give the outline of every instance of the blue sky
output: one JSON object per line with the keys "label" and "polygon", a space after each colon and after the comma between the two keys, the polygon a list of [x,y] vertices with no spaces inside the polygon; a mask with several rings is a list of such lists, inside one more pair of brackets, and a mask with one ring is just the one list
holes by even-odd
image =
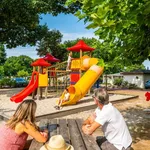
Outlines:
{"label": "blue sky", "polygon": [[[73,40],[79,38],[86,37],[90,38],[95,36],[93,32],[93,30],[88,30],[87,31],[86,26],[83,21],[79,21],[78,18],[70,14],[68,15],[61,14],[56,17],[54,17],[49,14],[45,15],[41,15],[42,19],[41,18],[40,24],[47,24],[48,28],[51,29],[56,29],[60,31],[63,35],[62,42],[68,40]],[[13,56],[26,55],[30,56],[32,58],[37,58],[39,57],[35,54],[37,53],[35,49],[37,48],[35,47],[29,47],[31,46],[21,47],[19,45],[19,47],[11,49],[6,49],[7,57]]]}
{"label": "blue sky", "polygon": [[[94,34],[93,30],[88,30],[87,31],[86,26],[82,20],[80,21],[79,22],[78,18],[70,14],[68,15],[61,14],[56,17],[54,17],[49,14],[45,15],[41,15],[42,19],[41,18],[40,24],[47,24],[48,28],[51,29],[56,29],[60,31],[63,35],[62,42],[68,40],[73,40],[79,38],[86,37],[90,38],[92,37],[96,37]],[[37,53],[35,49],[37,48],[35,47],[29,47],[31,46],[21,47],[19,45],[19,47],[11,49],[6,49],[7,57],[13,56],[26,55],[27,55],[32,58],[38,58]],[[150,69],[150,61],[146,60],[143,64],[147,67],[149,66]]]}

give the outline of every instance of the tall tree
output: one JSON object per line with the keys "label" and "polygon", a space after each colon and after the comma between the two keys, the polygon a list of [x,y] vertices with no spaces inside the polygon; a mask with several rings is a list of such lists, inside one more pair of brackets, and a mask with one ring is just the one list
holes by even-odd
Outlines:
{"label": "tall tree", "polygon": [[[138,0],[134,1],[130,0],[109,0],[105,1],[99,0],[80,0],[80,1],[82,5],[81,11],[79,11],[75,14],[80,18],[78,19],[84,19],[86,23],[87,22],[91,22],[90,23],[87,27],[88,29],[92,28],[95,29],[95,34],[99,36],[99,38],[103,41],[104,45],[107,45],[108,51],[110,54],[114,53],[119,57],[116,57],[118,61],[123,61],[125,65],[134,64],[140,64],[145,60],[148,58],[150,61],[150,1],[148,0]],[[68,0],[68,5],[73,3],[79,0]]]}
{"label": "tall tree", "polygon": [[0,65],[3,65],[5,63],[6,59],[6,54],[5,49],[3,44],[0,44]]}
{"label": "tall tree", "polygon": [[63,35],[57,30],[50,30],[52,31],[48,31],[47,35],[43,38],[42,39],[39,43],[38,41],[37,48],[37,54],[40,56],[44,56],[48,53],[50,53],[55,57],[61,60],[63,60],[63,57],[62,57],[66,51],[63,47],[60,46],[62,37]]}
{"label": "tall tree", "polygon": [[32,45],[30,46],[35,45],[35,43],[46,35],[47,31],[48,30],[46,25],[39,25],[40,14],[45,13],[49,13],[53,15],[57,15],[60,13],[73,13],[79,9],[80,8],[80,4],[78,2],[74,3],[68,7],[65,6],[65,4],[66,0],[15,0],[1,0],[0,3],[0,42],[4,44],[9,48],[16,47],[20,45],[24,46],[27,44]]}

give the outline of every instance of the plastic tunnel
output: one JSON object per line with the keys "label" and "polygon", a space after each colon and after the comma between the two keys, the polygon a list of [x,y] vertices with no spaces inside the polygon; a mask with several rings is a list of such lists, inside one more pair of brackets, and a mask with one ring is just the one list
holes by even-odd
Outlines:
{"label": "plastic tunnel", "polygon": [[87,70],[84,74],[75,85],[72,85],[68,87],[68,90],[70,94],[70,98],[69,101],[65,102],[62,103],[62,107],[64,105],[70,105],[75,104],[82,98],[83,98],[88,91],[100,76],[103,72],[104,68],[105,67],[96,65],[98,63],[98,59],[96,58],[90,58],[87,56],[83,56],[81,60],[82,62],[81,69],[83,70]]}

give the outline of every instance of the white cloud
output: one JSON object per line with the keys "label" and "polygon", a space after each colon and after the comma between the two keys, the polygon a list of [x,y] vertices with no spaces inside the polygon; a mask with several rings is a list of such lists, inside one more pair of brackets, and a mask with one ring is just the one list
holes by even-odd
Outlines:
{"label": "white cloud", "polygon": [[36,50],[36,47],[35,46],[31,47],[30,46],[24,47],[18,46],[20,47],[9,49],[6,48],[7,57],[14,56],[26,55],[34,59],[37,58],[38,58]]}
{"label": "white cloud", "polygon": [[89,38],[93,38],[91,37],[98,39],[97,35],[96,37],[95,34],[93,32],[89,33],[91,32],[79,33],[72,33],[62,32],[63,36],[62,42],[69,40],[75,40],[75,39],[84,37]]}

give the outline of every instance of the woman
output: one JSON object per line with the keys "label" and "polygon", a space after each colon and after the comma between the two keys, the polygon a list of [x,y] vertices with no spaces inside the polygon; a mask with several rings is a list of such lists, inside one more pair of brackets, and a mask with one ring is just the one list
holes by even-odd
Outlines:
{"label": "woman", "polygon": [[33,100],[24,100],[17,108],[17,109],[14,114],[8,121],[5,125],[0,128],[0,149],[5,150],[23,150],[24,147],[27,140],[28,135],[32,136],[34,138],[39,142],[41,142],[45,143],[47,141],[48,137],[48,133],[47,131],[41,132],[39,131],[37,126],[35,124],[35,114],[37,105],[36,104]]}

